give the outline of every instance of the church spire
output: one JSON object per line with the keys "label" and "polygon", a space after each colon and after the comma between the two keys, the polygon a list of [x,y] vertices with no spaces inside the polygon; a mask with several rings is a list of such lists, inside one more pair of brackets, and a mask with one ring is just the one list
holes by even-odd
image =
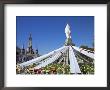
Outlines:
{"label": "church spire", "polygon": [[32,39],[31,32],[29,36],[28,47],[29,53],[32,53]]}
{"label": "church spire", "polygon": [[25,52],[24,43],[22,46],[22,53],[24,56]]}
{"label": "church spire", "polygon": [[29,36],[28,47],[31,47],[32,45],[32,39],[31,32]]}

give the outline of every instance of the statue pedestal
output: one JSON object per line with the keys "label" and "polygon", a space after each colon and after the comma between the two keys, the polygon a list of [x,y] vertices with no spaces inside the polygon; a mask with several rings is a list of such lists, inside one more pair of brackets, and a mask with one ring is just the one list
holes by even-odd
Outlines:
{"label": "statue pedestal", "polygon": [[65,45],[68,46],[70,45],[75,46],[75,45],[76,44],[72,43],[72,39],[71,38],[67,38],[65,41]]}

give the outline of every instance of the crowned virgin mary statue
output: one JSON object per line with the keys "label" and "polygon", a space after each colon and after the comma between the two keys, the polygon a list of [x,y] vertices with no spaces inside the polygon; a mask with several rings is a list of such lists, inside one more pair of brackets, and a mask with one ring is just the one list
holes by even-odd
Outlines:
{"label": "crowned virgin mary statue", "polygon": [[68,23],[65,28],[66,39],[65,44],[65,45],[69,46],[67,45],[76,45],[72,43],[71,34],[70,27]]}

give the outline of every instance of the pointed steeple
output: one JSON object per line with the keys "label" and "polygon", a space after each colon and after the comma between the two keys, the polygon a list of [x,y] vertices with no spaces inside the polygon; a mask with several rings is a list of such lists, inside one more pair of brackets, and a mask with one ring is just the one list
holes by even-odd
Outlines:
{"label": "pointed steeple", "polygon": [[25,50],[24,45],[23,43],[22,50],[22,54],[25,54]]}

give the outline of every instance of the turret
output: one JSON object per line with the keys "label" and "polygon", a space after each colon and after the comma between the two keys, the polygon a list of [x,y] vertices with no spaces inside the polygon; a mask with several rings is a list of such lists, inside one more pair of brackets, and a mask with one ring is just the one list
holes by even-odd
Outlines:
{"label": "turret", "polygon": [[23,43],[22,50],[21,51],[24,56],[25,53],[24,45]]}

